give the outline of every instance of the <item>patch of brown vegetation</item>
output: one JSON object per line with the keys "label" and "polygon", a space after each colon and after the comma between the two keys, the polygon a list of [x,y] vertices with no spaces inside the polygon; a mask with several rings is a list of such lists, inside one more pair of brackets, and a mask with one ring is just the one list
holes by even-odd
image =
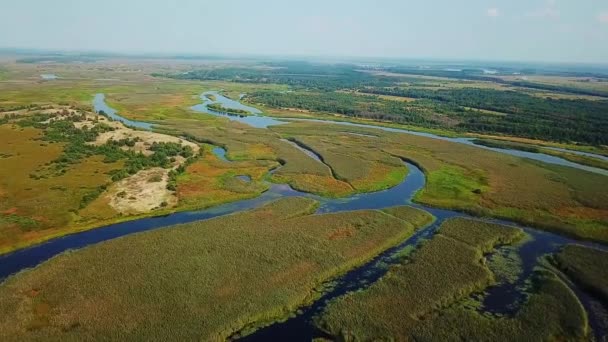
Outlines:
{"label": "patch of brown vegetation", "polygon": [[348,238],[354,235],[356,231],[353,226],[349,226],[345,227],[339,228],[333,231],[328,235],[328,239],[331,240],[335,240]]}

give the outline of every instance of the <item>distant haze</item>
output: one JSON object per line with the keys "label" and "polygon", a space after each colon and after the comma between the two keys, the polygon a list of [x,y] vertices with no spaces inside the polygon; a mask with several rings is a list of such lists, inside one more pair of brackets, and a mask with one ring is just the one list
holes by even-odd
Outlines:
{"label": "distant haze", "polygon": [[190,0],[171,1],[167,0],[2,0],[0,7],[0,47],[143,53],[164,53],[285,55],[420,58],[578,62],[608,62],[608,0],[421,0],[417,1],[399,0],[350,1],[314,0],[299,1],[277,0],[222,0],[212,1]]}

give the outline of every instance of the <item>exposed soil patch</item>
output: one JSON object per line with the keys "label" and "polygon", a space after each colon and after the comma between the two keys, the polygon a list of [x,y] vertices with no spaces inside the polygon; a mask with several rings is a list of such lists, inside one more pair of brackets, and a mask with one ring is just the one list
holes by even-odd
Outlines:
{"label": "exposed soil patch", "polygon": [[143,170],[117,183],[108,191],[109,203],[111,207],[121,214],[134,214],[148,212],[163,207],[174,207],[177,203],[177,198],[172,191],[167,189],[169,170],[161,168],[153,168],[151,169]]}

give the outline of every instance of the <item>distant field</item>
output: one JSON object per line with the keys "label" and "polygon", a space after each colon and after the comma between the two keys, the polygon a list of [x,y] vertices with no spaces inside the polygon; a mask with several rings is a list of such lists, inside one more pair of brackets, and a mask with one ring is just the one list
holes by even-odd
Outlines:
{"label": "distant field", "polygon": [[413,208],[393,209],[387,213],[379,211],[360,211],[321,215],[309,215],[316,207],[315,201],[299,198],[281,199],[259,209],[211,220],[176,226],[113,240],[59,256],[34,269],[21,273],[0,284],[0,336],[7,340],[40,339],[183,339],[222,340],[238,331],[283,318],[298,307],[318,297],[323,283],[374,256],[381,251],[401,241],[432,218],[429,214]]}

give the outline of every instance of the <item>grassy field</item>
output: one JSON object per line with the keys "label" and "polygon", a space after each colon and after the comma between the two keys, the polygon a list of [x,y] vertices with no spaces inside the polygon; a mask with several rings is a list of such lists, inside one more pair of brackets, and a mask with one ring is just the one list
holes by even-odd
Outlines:
{"label": "grassy field", "polygon": [[[335,336],[349,336],[361,340],[389,339],[406,340],[409,331],[415,327],[418,321],[431,314],[434,310],[462,299],[474,292],[482,290],[493,282],[493,275],[481,262],[484,253],[492,251],[495,245],[512,242],[522,235],[521,230],[462,219],[453,219],[442,224],[438,234],[414,253],[413,260],[409,261],[404,260],[403,264],[390,270],[387,275],[364,291],[356,292],[336,300],[327,307],[319,322],[322,329]],[[474,241],[469,243],[461,241],[473,237]]]}
{"label": "grassy field", "polygon": [[537,271],[533,277],[534,289],[528,300],[513,317],[495,317],[459,306],[452,307],[442,311],[430,319],[424,321],[414,328],[411,334],[416,341],[446,341],[469,340],[504,341],[544,341],[551,340],[584,341],[589,339],[589,331],[586,312],[570,288],[555,275],[549,272]]}
{"label": "grassy field", "polygon": [[412,208],[394,208],[387,211],[360,211],[321,215],[311,215],[318,204],[312,200],[288,197],[258,209],[211,220],[192,223],[124,237],[58,256],[34,269],[25,271],[0,284],[0,336],[1,340],[114,339],[222,340],[236,331],[285,317],[299,306],[316,298],[322,283],[369,259],[381,251],[411,235],[420,223],[431,221],[430,215]]}
{"label": "grassy field", "polygon": [[[135,131],[92,113],[74,111],[71,107],[59,107],[23,111],[16,117],[0,125],[0,162],[2,166],[0,172],[0,254],[69,233],[123,220],[132,215],[158,214],[157,209],[165,211],[177,206],[168,184],[171,171],[177,175],[180,166],[198,155],[199,145],[174,137],[151,132]],[[253,184],[244,191],[253,191],[257,194],[264,190]]]}
{"label": "grassy field", "polygon": [[332,302],[317,320],[317,325],[338,340],[352,341],[365,340],[431,341],[472,340],[516,340],[527,339],[536,340],[581,338],[586,335],[587,329],[586,315],[580,303],[567,287],[553,275],[542,275],[535,293],[514,318],[492,318],[457,304],[472,293],[480,291],[494,282],[493,274],[483,262],[484,254],[493,251],[496,245],[509,244],[522,237],[523,233],[520,229],[463,219],[452,219],[443,223],[436,235],[400,265],[389,270],[388,274],[365,290],[349,294]]}
{"label": "grassy field", "polygon": [[12,246],[20,246],[43,239],[47,236],[55,236],[59,229],[66,230],[68,225],[73,221],[76,213],[80,208],[83,198],[101,186],[111,183],[110,172],[121,168],[123,162],[104,163],[102,157],[96,156],[88,158],[70,166],[65,173],[55,176],[37,175],[47,165],[59,157],[64,149],[61,143],[51,143],[41,140],[43,131],[33,128],[19,128],[10,124],[0,125],[0,199],[0,252]]}
{"label": "grassy field", "polygon": [[272,127],[272,130],[284,136],[292,139],[308,149],[315,152],[331,169],[333,174],[336,178],[349,184],[358,192],[365,192],[376,191],[389,188],[400,183],[408,172],[401,160],[378,150],[375,146],[369,144],[368,140],[349,134],[334,134],[331,139],[327,139],[305,125],[291,124]]}
{"label": "grassy field", "polygon": [[[390,168],[398,170],[395,157],[412,161],[423,169],[427,177],[427,183],[423,190],[416,195],[415,200],[421,203],[438,207],[462,210],[476,215],[501,217],[580,238],[606,242],[608,238],[608,205],[608,184],[606,177],[580,170],[537,162],[455,143],[411,135],[379,131],[371,128],[345,127],[309,122],[296,122],[271,128],[281,135],[294,138],[306,144],[321,155],[338,156],[335,161],[329,158],[325,160],[339,174],[340,167],[347,172],[347,176],[364,174],[368,170],[363,182],[380,189],[382,182],[390,183],[391,177]],[[390,169],[380,173],[381,178],[374,178],[369,166],[374,164],[385,165]]]}
{"label": "grassy field", "polygon": [[[177,177],[177,194],[180,205],[180,209],[209,207],[215,205],[255,197],[268,189],[268,185],[262,181],[269,170],[278,164],[266,160],[255,161],[227,162],[220,160],[211,153],[212,146],[206,145],[204,149],[203,156],[186,168],[184,173]],[[237,178],[240,174],[251,177],[252,182],[246,182]]]}
{"label": "grassy field", "polygon": [[596,294],[605,302],[608,302],[608,252],[577,245],[567,245],[560,252],[555,255],[554,260],[558,267],[562,270],[577,283],[583,287]]}

